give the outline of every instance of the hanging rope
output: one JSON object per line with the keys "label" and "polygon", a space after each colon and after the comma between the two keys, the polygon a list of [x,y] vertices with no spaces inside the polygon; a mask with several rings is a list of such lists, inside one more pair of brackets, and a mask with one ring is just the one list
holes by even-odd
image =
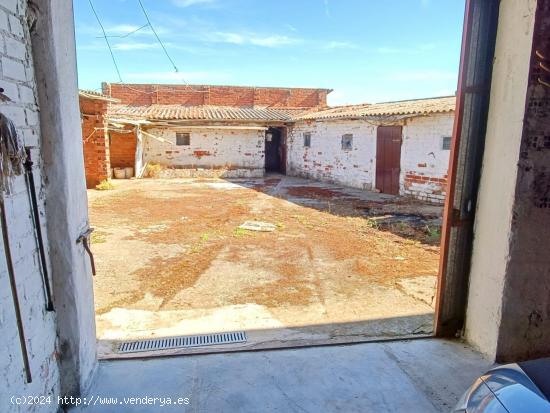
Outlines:
{"label": "hanging rope", "polygon": [[4,115],[0,113],[0,191],[10,194],[11,190],[12,177],[20,175],[24,172],[24,163],[27,157],[23,143],[19,137],[12,121]]}

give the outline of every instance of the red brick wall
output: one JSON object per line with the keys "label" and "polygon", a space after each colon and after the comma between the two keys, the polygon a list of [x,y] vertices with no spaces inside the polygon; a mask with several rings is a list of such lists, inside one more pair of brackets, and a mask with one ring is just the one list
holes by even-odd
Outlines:
{"label": "red brick wall", "polygon": [[110,139],[110,163],[112,168],[121,167],[134,167],[135,161],[135,154],[137,141],[135,133],[132,128],[126,129],[132,131],[131,133],[123,133],[111,132],[109,133]]}
{"label": "red brick wall", "polygon": [[81,96],[79,100],[82,119],[82,134],[86,181],[86,187],[92,188],[102,181],[110,177],[109,150],[109,145],[105,138],[105,126],[104,115],[107,109],[108,102],[101,100],[87,98]]}
{"label": "red brick wall", "polygon": [[299,108],[307,108],[327,105],[326,100],[328,91],[324,89],[300,88],[237,87],[233,86],[183,85],[137,84],[115,84],[103,83],[103,93],[121,100],[121,103],[131,105],[170,104],[195,105],[244,106],[265,106]]}

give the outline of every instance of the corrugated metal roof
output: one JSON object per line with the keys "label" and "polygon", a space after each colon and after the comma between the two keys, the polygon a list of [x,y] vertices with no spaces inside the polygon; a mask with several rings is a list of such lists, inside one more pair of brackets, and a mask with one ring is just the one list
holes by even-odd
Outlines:
{"label": "corrugated metal roof", "polygon": [[168,105],[153,104],[146,106],[116,105],[111,106],[108,111],[108,117],[112,119],[123,118],[135,120],[135,119],[146,120],[197,120],[220,121],[291,121],[294,114],[302,113],[305,109],[294,109],[253,108],[243,107],[213,106],[206,105],[198,106]]}
{"label": "corrugated metal roof", "polygon": [[79,96],[91,99],[105,100],[113,102],[120,102],[120,100],[103,94],[99,92],[91,90],[83,89],[79,89]]}
{"label": "corrugated metal roof", "polygon": [[311,111],[298,115],[293,119],[298,120],[333,119],[345,119],[361,117],[373,117],[399,115],[424,115],[434,113],[444,113],[454,111],[456,103],[456,96],[442,97],[412,100],[359,105],[339,106],[323,110]]}

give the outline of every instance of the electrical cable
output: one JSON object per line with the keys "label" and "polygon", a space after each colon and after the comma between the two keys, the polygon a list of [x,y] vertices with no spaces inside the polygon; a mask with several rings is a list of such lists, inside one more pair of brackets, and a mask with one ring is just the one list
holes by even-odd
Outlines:
{"label": "electrical cable", "polygon": [[117,63],[113,52],[109,41],[103,25],[93,5],[92,0],[88,0],[89,3],[103,34],[103,38],[105,39],[107,45],[114,65],[119,78],[120,82],[123,83],[122,77]]}
{"label": "electrical cable", "polygon": [[[108,48],[120,82],[124,87],[135,92],[143,94],[153,94],[158,93],[158,89],[150,92],[148,92],[133,88],[124,82],[110,43],[108,39],[109,37],[114,38],[114,37],[123,38],[128,36],[146,27],[150,27],[157,40],[174,69],[176,73],[180,73],[174,61],[168,52],[164,44],[158,35],[141,0],[137,0],[147,21],[146,24],[124,35],[116,36],[112,35],[108,36],[97,12],[93,5],[92,0],[88,0],[94,15],[102,31],[103,36],[99,36],[104,38]],[[205,90],[195,89],[185,81],[185,79],[181,78],[182,83],[193,92],[202,93],[208,92]],[[177,91],[173,89],[170,91],[175,94]]]}
{"label": "electrical cable", "polygon": [[141,0],[138,0],[138,2],[148,23],[151,29],[157,40],[161,46],[165,54],[171,63],[174,68],[175,72],[179,72],[179,71],[175,63],[169,54],[164,45],[153,26],[145,9]]}

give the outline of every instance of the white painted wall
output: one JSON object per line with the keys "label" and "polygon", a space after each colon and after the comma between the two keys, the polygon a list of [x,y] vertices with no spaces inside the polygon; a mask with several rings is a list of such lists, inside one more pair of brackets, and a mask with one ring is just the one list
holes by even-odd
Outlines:
{"label": "white painted wall", "polygon": [[[255,172],[262,176],[264,172],[265,131],[260,129],[255,130],[243,129],[189,129],[153,128],[146,131],[149,133],[167,140],[169,142],[162,142],[144,134],[144,162],[152,162],[187,169],[201,168],[208,169],[227,169]],[[176,146],[176,132],[187,132],[191,134],[189,146]]]}
{"label": "white painted wall", "polygon": [[[340,184],[362,189],[370,189],[374,188],[376,145],[376,126],[361,120],[333,120],[331,121],[307,121],[297,122],[289,131],[287,142],[288,147],[287,162],[287,174]],[[353,150],[342,150],[341,139],[343,134],[353,134]],[[305,149],[303,135],[307,132],[311,132],[311,147]]]}
{"label": "white painted wall", "polygon": [[[506,273],[509,258],[512,216],[524,115],[536,0],[503,0],[500,4],[499,18],[485,147],[474,231],[474,238],[465,333],[467,340],[489,357],[494,359],[499,339],[503,296]],[[518,330],[517,334],[524,334]]]}
{"label": "white painted wall", "polygon": [[[25,383],[24,373],[4,250],[4,246],[0,237],[0,332],[2,347],[0,358],[0,411],[7,412],[57,411],[57,397],[60,386],[60,376],[57,362],[56,333],[56,312],[45,312],[45,299],[37,249],[31,217],[31,213],[24,176],[14,178],[14,193],[6,198],[10,243],[29,354],[33,381],[29,384]],[[26,145],[37,147],[33,152],[34,160],[39,161],[41,147],[39,117],[29,34],[25,23],[26,1],[0,0],[0,48],[1,62],[0,85],[12,102],[0,103],[0,112],[13,120]],[[13,405],[10,401],[10,396],[34,396],[52,396],[56,402],[48,406]],[[44,211],[44,193],[40,162],[35,167],[35,177],[41,212],[44,236],[46,236],[46,219]]]}
{"label": "white painted wall", "polygon": [[[447,177],[450,150],[443,150],[442,145],[443,137],[452,136],[454,113],[435,114],[430,116],[407,119],[403,128],[403,138],[401,155],[400,194],[437,203],[443,203],[445,198],[445,188]],[[421,182],[416,182],[411,179],[412,176],[427,178]]]}
{"label": "white painted wall", "polygon": [[[364,120],[331,120],[321,121],[298,122],[290,129],[288,141],[288,174],[306,177],[323,181],[334,182],[361,189],[375,189],[376,163],[376,140],[377,126]],[[447,113],[409,119],[403,122],[403,139],[401,153],[400,194],[442,204],[445,198],[443,181],[446,177],[450,150],[442,150],[442,137],[452,135],[454,113]],[[349,133],[353,134],[353,150],[341,150],[341,136]],[[311,133],[311,148],[305,148],[303,135],[307,132]],[[415,183],[410,180],[411,175],[418,179]]]}

